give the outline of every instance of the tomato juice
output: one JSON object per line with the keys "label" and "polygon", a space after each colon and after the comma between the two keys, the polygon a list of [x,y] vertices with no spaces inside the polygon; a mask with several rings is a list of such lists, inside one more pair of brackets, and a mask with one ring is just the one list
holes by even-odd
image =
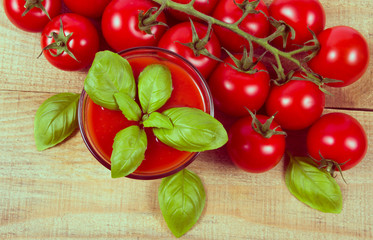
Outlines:
{"label": "tomato juice", "polygon": [[[204,81],[196,71],[196,75],[190,74],[190,69],[185,69],[185,66],[180,66],[180,62],[169,58],[164,58],[162,53],[155,56],[143,55],[139,54],[135,56],[124,56],[131,65],[136,81],[140,73],[145,67],[151,64],[162,64],[168,67],[171,73],[172,77],[173,90],[170,98],[163,107],[156,111],[160,112],[173,107],[191,107],[200,109],[208,113],[212,112],[211,99],[209,92]],[[137,124],[141,127],[139,122],[127,120],[121,111],[110,110],[96,104],[86,95],[85,105],[84,122],[84,128],[86,137],[85,141],[87,146],[96,158],[106,167],[110,169],[110,158],[115,135],[121,130],[131,125]],[[146,128],[148,143],[144,160],[134,173],[128,177],[143,179],[151,179],[166,176],[187,166],[194,158],[197,153],[186,152],[177,150],[164,144],[157,139],[150,128]],[[87,138],[90,143],[87,145]],[[101,156],[98,159],[97,155]]]}

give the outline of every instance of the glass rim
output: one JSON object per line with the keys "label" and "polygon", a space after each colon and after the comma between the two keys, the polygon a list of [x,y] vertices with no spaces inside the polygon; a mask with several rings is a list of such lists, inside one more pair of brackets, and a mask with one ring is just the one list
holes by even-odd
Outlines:
{"label": "glass rim", "polygon": [[[137,47],[131,48],[118,52],[119,55],[139,51],[150,51],[163,52],[171,55],[182,60],[182,62],[189,66],[192,70],[197,75],[199,79],[192,78],[196,81],[199,81],[201,85],[199,88],[203,91],[203,95],[206,100],[204,100],[206,107],[209,111],[208,113],[212,116],[214,116],[214,106],[211,92],[208,85],[206,81],[198,69],[185,58],[176,53],[169,50],[157,47],[149,46],[144,47]],[[86,146],[95,159],[99,162],[105,167],[110,170],[112,165],[106,161],[98,154],[88,137],[84,121],[83,111],[85,108],[86,101],[89,96],[83,88],[80,97],[78,107],[78,126],[83,140]],[[132,173],[125,177],[135,179],[142,180],[151,180],[158,179],[169,176],[180,171],[185,168],[189,165],[196,159],[200,152],[191,152],[187,160],[180,165],[168,171],[159,173],[144,175]]]}

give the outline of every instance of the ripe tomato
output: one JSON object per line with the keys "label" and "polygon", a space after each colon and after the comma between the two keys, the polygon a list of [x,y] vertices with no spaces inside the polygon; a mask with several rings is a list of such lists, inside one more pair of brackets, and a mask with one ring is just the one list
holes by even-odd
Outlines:
{"label": "ripe tomato", "polygon": [[[218,65],[211,75],[208,82],[213,96],[216,107],[223,112],[229,115],[238,116],[248,115],[248,112],[245,108],[255,111],[260,109],[266,100],[270,87],[270,77],[267,71],[266,67],[260,62],[253,68],[259,71],[253,74],[249,73],[241,72],[229,66],[227,63],[234,65],[234,61],[228,56],[223,63],[219,63]],[[238,59],[242,59],[242,54],[233,55]]]}
{"label": "ripe tomato", "polygon": [[111,1],[112,0],[64,0],[65,5],[73,12],[83,16],[93,18],[97,18],[101,17],[105,8]]}
{"label": "ripe tomato", "polygon": [[369,59],[369,48],[366,39],[356,30],[350,27],[344,26],[336,26],[323,30],[317,37],[321,47],[317,55],[308,62],[308,66],[315,72],[326,78],[341,80],[344,82],[327,83],[327,85],[335,87],[342,87],[347,86],[357,81],[364,73],[368,67]]}
{"label": "ripe tomato", "polygon": [[[282,20],[291,26],[295,31],[295,39],[291,41],[291,34],[288,35],[286,50],[292,50],[298,47],[293,44],[302,45],[309,40],[313,39],[311,32],[308,30],[310,29],[317,35],[324,29],[325,25],[325,12],[321,3],[317,0],[274,0],[269,7],[269,15],[277,20]],[[277,37],[272,43],[278,48],[283,49],[283,41],[282,37]]]}
{"label": "ripe tomato", "polygon": [[10,21],[17,27],[25,31],[32,32],[41,32],[46,25],[49,21],[60,13],[61,9],[61,0],[37,0],[35,4],[39,4],[44,7],[50,18],[45,14],[41,8],[36,7],[32,7],[23,17],[22,15],[26,12],[25,4],[31,3],[31,0],[3,0],[4,9],[7,16]]}
{"label": "ripe tomato", "polygon": [[[267,18],[268,14],[268,10],[266,6],[262,0],[261,0],[255,10],[261,11],[264,13],[250,14],[243,20],[239,26],[242,30],[248,33],[257,37],[265,37],[269,34],[270,25]],[[218,37],[223,47],[232,52],[242,52],[242,46],[246,46],[247,49],[249,49],[249,45],[247,40],[225,28],[215,25],[214,30]],[[242,15],[242,10],[237,6],[235,4],[233,0],[222,0],[218,2],[212,16],[217,19],[227,23],[233,23],[240,19]],[[237,0],[236,3],[242,3],[244,0]],[[248,1],[253,3],[253,0]]]}
{"label": "ripe tomato", "polygon": [[[196,0],[193,6],[196,10],[203,13],[207,15],[210,15],[214,9],[216,4],[219,1],[217,0]],[[169,9],[169,11],[173,17],[181,21],[189,21],[189,17],[190,18],[195,21],[198,19],[193,16],[191,16],[179,11]],[[186,4],[190,2],[192,0],[173,0],[173,2],[181,3],[182,4]]]}
{"label": "ripe tomato", "polygon": [[[169,29],[162,37],[159,42],[158,46],[165,49],[175,52],[184,57],[189,61],[200,71],[203,76],[207,79],[210,74],[218,63],[217,61],[209,57],[202,55],[196,56],[191,48],[183,45],[180,43],[188,43],[192,42],[193,35],[191,26],[190,22],[185,22],[176,25]],[[220,59],[221,50],[219,41],[215,34],[212,31],[209,42],[204,46],[210,53]],[[207,31],[207,27],[200,23],[196,22],[194,24],[198,37],[201,39],[206,35]]]}
{"label": "ripe tomato", "polygon": [[[104,37],[107,42],[114,50],[119,51],[124,50],[128,48],[140,46],[156,46],[159,40],[167,28],[159,25],[151,27],[151,34],[149,34],[144,31],[139,29],[139,25],[138,16],[141,11],[146,12],[153,7],[158,7],[155,4],[147,0],[128,0],[124,1],[120,0],[113,0],[106,8],[103,14],[101,25]],[[157,21],[166,23],[166,18],[163,12],[157,17]]]}
{"label": "ripe tomato", "polygon": [[323,158],[335,161],[336,163],[343,164],[340,169],[345,170],[352,168],[362,160],[366,153],[367,149],[367,136],[361,124],[354,118],[349,115],[342,113],[331,113],[324,115],[312,125],[307,134],[307,148],[310,156],[317,160],[321,160],[320,153]]}
{"label": "ripe tomato", "polygon": [[[59,55],[59,51],[55,49],[43,50],[44,56],[51,64],[60,69],[70,71],[79,70],[89,65],[93,60],[95,55],[99,48],[99,37],[96,29],[90,21],[84,17],[73,13],[66,13],[56,17],[50,21],[44,29],[41,36],[41,47],[44,49],[51,44],[57,44],[54,38],[48,37],[53,35],[53,33],[59,34],[59,36],[66,36],[71,35],[68,39],[56,41],[62,46],[68,49],[63,50]],[[76,60],[68,54],[69,50],[76,59]],[[61,25],[61,20],[62,22],[63,32],[60,31]],[[59,56],[52,56],[57,55]]]}
{"label": "ripe tomato", "polygon": [[[325,104],[325,94],[321,91],[317,85],[310,81],[294,80],[290,80],[290,81],[280,86],[272,86],[265,104],[267,114],[271,116],[277,112],[276,117],[276,122],[280,124],[282,128],[292,130],[299,130],[308,127],[320,117],[323,111]],[[294,75],[294,77],[302,77],[299,73]]]}
{"label": "ripe tomato", "polygon": [[[248,172],[259,173],[270,170],[278,164],[284,154],[285,148],[285,135],[274,135],[268,138],[263,137],[262,135],[254,130],[252,126],[252,118],[248,116],[240,119],[232,125],[228,132],[228,137],[227,150],[230,157],[236,166]],[[263,124],[270,118],[263,115],[256,115],[257,119]],[[272,130],[276,128],[276,131],[281,131],[281,127],[273,120],[270,126]]]}

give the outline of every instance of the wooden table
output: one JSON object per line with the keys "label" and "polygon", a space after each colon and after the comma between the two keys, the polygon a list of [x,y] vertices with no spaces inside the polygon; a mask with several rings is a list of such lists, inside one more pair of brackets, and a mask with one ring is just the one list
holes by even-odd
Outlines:
{"label": "wooden table", "polygon": [[[15,28],[8,20],[2,8],[0,15],[0,239],[174,239],[163,219],[158,205],[157,192],[160,180],[142,181],[125,178],[111,180],[110,172],[94,159],[87,150],[78,131],[64,143],[43,152],[36,151],[33,136],[33,118],[40,104],[55,93],[64,92],[80,93],[86,72],[64,72],[53,67],[43,57],[36,59],[40,52],[40,34],[24,32]],[[344,200],[342,213],[337,215],[322,213],[308,207],[293,197],[286,188],[284,180],[285,160],[272,170],[262,174],[249,174],[234,167],[223,149],[203,153],[188,168],[200,175],[206,189],[207,199],[205,208],[199,221],[183,238],[188,239],[345,239],[373,239],[373,148],[370,148],[365,158],[357,167],[345,172],[346,184],[338,177]],[[350,114],[359,120],[367,132],[369,141],[373,143],[373,93],[373,63],[359,82],[343,89],[332,89],[334,96],[327,98],[327,112],[340,111]],[[357,29],[368,39],[373,60],[373,0],[322,0],[327,16],[327,27],[338,25],[348,25]],[[297,148],[305,148],[302,141]]]}

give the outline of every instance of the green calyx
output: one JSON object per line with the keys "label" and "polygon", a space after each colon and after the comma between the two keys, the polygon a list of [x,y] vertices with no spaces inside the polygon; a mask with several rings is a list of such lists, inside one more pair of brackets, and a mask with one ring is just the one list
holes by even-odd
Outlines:
{"label": "green calyx", "polygon": [[250,114],[252,118],[252,127],[254,130],[265,138],[269,138],[273,136],[274,135],[282,135],[286,136],[287,135],[286,132],[282,131],[276,131],[277,128],[279,128],[279,126],[273,129],[270,128],[276,114],[275,114],[272,116],[263,124],[257,119],[255,114],[253,113],[248,109],[247,109]]}
{"label": "green calyx", "polygon": [[239,20],[236,21],[233,25],[237,26],[250,14],[262,14],[267,17],[265,13],[260,10],[256,10],[260,2],[260,0],[251,1],[247,0],[245,0],[240,4],[239,4],[234,0],[233,0],[235,5],[242,10],[243,13]]}
{"label": "green calyx", "polygon": [[347,163],[350,159],[342,163],[339,163],[333,160],[329,159],[325,159],[322,155],[320,151],[319,150],[320,160],[317,160],[311,157],[314,161],[319,163],[318,169],[325,169],[334,179],[336,176],[335,171],[338,170],[344,182],[347,184],[347,182],[346,182],[342,172],[341,166]]}
{"label": "green calyx", "polygon": [[235,5],[240,8],[243,12],[247,12],[249,14],[257,14],[261,12],[254,9],[259,5],[260,1],[260,0],[251,1],[247,0],[245,0],[241,3],[240,4],[233,0]]}
{"label": "green calyx", "polygon": [[224,48],[223,48],[234,63],[235,65],[228,63],[227,64],[234,69],[240,72],[251,74],[254,74],[258,72],[265,72],[267,71],[259,70],[255,69],[256,66],[262,59],[267,52],[265,52],[258,58],[254,61],[254,53],[253,46],[251,41],[249,41],[250,48],[249,53],[246,48],[245,46],[244,48],[241,59],[237,59],[234,55]]}
{"label": "green calyx", "polygon": [[45,0],[26,0],[26,2],[24,6],[25,10],[22,15],[23,16],[25,16],[32,8],[36,7],[42,10],[50,20],[51,20],[51,19],[48,13],[42,4],[42,2]]}
{"label": "green calyx", "polygon": [[269,36],[271,38],[270,41],[280,36],[282,37],[283,41],[283,48],[285,48],[286,47],[288,38],[291,33],[291,40],[294,40],[296,34],[294,29],[289,25],[283,21],[281,20],[277,20],[272,17],[269,17],[269,21],[273,27],[274,26],[276,29],[276,30],[273,34]]}
{"label": "green calyx", "polygon": [[339,82],[343,82],[344,81],[334,79],[326,78],[325,78],[322,76],[309,70],[309,72],[306,72],[302,73],[302,77],[292,77],[292,80],[301,80],[310,81],[317,85],[319,88],[319,90],[326,94],[331,95],[332,95],[331,93],[324,88],[323,89],[324,84],[331,83]]}
{"label": "green calyx", "polygon": [[[277,78],[275,79],[271,79],[271,81],[274,85],[279,86],[281,86],[285,84],[294,78],[293,77],[293,76],[295,72],[294,70],[289,71],[286,75],[281,72],[273,63],[272,66],[275,71],[277,75]],[[304,78],[303,80],[305,80]]]}
{"label": "green calyx", "polygon": [[208,29],[205,36],[201,39],[200,39],[198,35],[194,24],[192,20],[190,19],[191,26],[192,32],[192,42],[188,43],[182,43],[178,41],[181,44],[190,48],[193,52],[196,57],[198,57],[201,55],[203,55],[220,62],[222,61],[221,59],[215,56],[208,51],[205,46],[206,46],[210,39],[212,31],[212,24],[210,23],[209,22]]}
{"label": "green calyx", "polygon": [[159,25],[163,26],[168,27],[168,25],[162,22],[156,20],[159,15],[161,14],[165,7],[166,6],[162,4],[160,8],[154,7],[151,8],[145,12],[144,11],[140,11],[138,17],[138,28],[142,31],[143,31],[147,34],[154,35],[151,30],[152,27]]}
{"label": "green calyx", "polygon": [[43,51],[48,50],[55,49],[57,50],[57,54],[55,54],[50,51],[49,51],[52,56],[57,57],[63,53],[64,52],[65,52],[71,57],[75,60],[79,62],[74,55],[68,48],[68,42],[73,33],[71,33],[66,36],[63,30],[63,27],[62,18],[60,18],[60,26],[59,33],[54,32],[53,31],[51,36],[47,36],[54,39],[54,42],[48,45],[42,49],[42,53],[38,56],[40,57],[43,52]]}
{"label": "green calyx", "polygon": [[318,86],[319,90],[323,92],[324,94],[333,95],[323,87],[325,83],[342,82],[341,80],[340,80],[325,78],[320,75],[315,73],[310,70],[308,71],[310,72],[301,72],[301,76],[294,76],[294,75],[296,71],[292,70],[285,74],[281,71],[273,64],[272,65],[272,66],[275,71],[277,75],[277,78],[271,80],[272,83],[277,86],[281,86],[287,83],[292,80],[305,81],[309,81],[313,83]]}

